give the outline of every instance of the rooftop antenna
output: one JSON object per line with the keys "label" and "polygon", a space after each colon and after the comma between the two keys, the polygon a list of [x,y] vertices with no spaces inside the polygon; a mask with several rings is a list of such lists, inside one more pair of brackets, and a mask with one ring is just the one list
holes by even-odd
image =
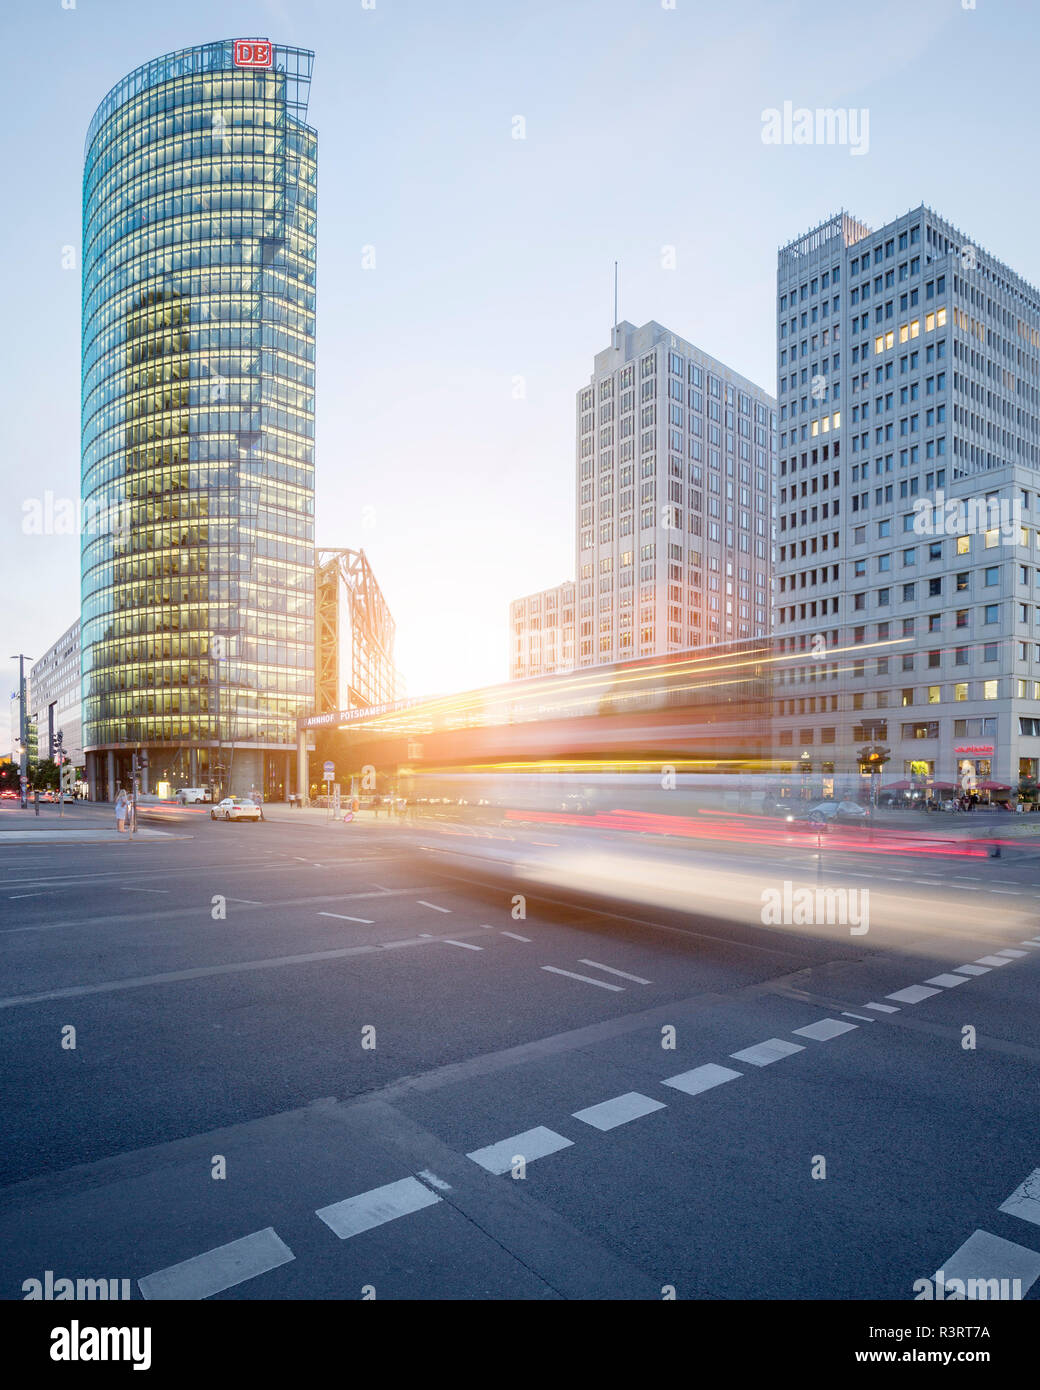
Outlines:
{"label": "rooftop antenna", "polygon": [[614,261],[614,307],[612,341],[612,346],[616,349],[618,345],[618,260]]}

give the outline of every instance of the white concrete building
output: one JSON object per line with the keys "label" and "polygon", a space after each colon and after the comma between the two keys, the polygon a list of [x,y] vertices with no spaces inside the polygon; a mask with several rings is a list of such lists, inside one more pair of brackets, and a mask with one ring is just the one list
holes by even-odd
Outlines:
{"label": "white concrete building", "polygon": [[782,651],[805,651],[805,662],[785,663],[776,691],[776,749],[805,771],[859,775],[859,750],[876,743],[890,749],[884,783],[920,775],[959,785],[963,778],[1016,785],[1021,775],[1036,774],[1040,746],[1040,293],[924,205],[874,231],[842,212],[779,251],[777,295],[779,518],[774,634]]}
{"label": "white concrete building", "polygon": [[575,638],[575,581],[567,582],[513,601],[510,606],[511,647],[510,662],[510,679],[518,679],[569,671],[574,668]]}
{"label": "white concrete building", "polygon": [[37,725],[38,755],[41,760],[53,757],[55,737],[61,731],[65,752],[72,756],[75,765],[83,766],[80,649],[80,623],[78,619],[32,666],[29,674],[28,717]]}
{"label": "white concrete building", "polygon": [[[776,408],[770,394],[654,321],[638,328],[625,321],[614,328],[611,346],[596,355],[589,384],[578,391],[576,402],[576,604],[574,636],[563,625],[560,644],[565,652],[573,642],[573,665],[585,667],[764,635],[768,631],[775,522]],[[541,642],[531,620],[544,617],[550,590],[511,605],[512,675],[536,675],[528,653]]]}
{"label": "white concrete building", "polygon": [[768,632],[773,530],[775,402],[768,393],[652,320],[638,329],[626,321],[615,327],[612,345],[596,356],[590,384],[578,392],[576,405],[577,665],[583,666],[684,650],[698,645],[757,636]]}

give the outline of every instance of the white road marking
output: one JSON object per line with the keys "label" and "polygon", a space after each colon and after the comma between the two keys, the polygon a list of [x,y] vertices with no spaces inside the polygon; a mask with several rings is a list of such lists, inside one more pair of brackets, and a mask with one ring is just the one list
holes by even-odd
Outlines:
{"label": "white road marking", "polygon": [[813,1040],[822,1041],[829,1040],[846,1032],[855,1029],[857,1025],[844,1023],[837,1019],[825,1018],[815,1023],[792,1030],[795,1035],[804,1036]]}
{"label": "white road marking", "polygon": [[1000,956],[1012,959],[1020,958],[1026,955],[1026,952],[1010,948],[1006,948],[995,953]]}
{"label": "white road marking", "polygon": [[623,992],[623,987],[616,986],[593,978],[551,966],[541,966],[543,970],[563,976],[595,985],[605,989],[617,992]]}
{"label": "white road marking", "polygon": [[790,1043],[783,1039],[773,1038],[729,1055],[734,1059],[757,1066],[765,1066],[803,1049],[802,1045]]}
{"label": "white road marking", "polygon": [[1030,941],[1024,941],[1020,944],[1030,947],[1034,949],[1040,949],[1040,942]]}
{"label": "white road marking", "polygon": [[141,892],[168,895],[171,890],[159,890],[137,886],[122,887],[119,891],[130,892]]}
{"label": "white road marking", "polygon": [[272,1227],[262,1230],[146,1276],[137,1281],[145,1300],[200,1300],[249,1280],[296,1258]]}
{"label": "white road marking", "polygon": [[625,979],[648,986],[651,982],[639,976],[622,971],[582,957],[579,962]]}
{"label": "white road marking", "polygon": [[325,911],[321,911],[317,915],[364,924],[374,924],[373,920],[341,914],[333,913]]}
{"label": "white road marking", "polygon": [[507,931],[502,931],[501,934],[517,941],[526,943],[531,941],[531,939],[518,934]]}
{"label": "white road marking", "polygon": [[417,904],[427,907],[442,913],[450,913],[451,909],[439,906],[424,900],[417,900]]}
{"label": "white road marking", "polygon": [[373,953],[381,948],[375,945],[359,945],[334,950],[181,970],[143,977],[127,978],[96,984],[70,987],[33,994],[0,998],[0,1009],[61,999],[177,982],[256,970],[280,968],[289,965],[302,965],[356,955]]}
{"label": "white road marking", "polygon": [[888,1005],[871,1002],[863,1006],[879,1012],[888,1013],[893,1013],[899,1011],[898,1008]]}
{"label": "white road marking", "polygon": [[450,939],[442,939],[442,943],[476,951],[481,951],[485,948],[469,943]]}
{"label": "white road marking", "polygon": [[723,1083],[743,1076],[744,1073],[716,1064],[706,1064],[666,1079],[661,1083],[690,1095],[696,1095]]}
{"label": "white road marking", "polygon": [[986,966],[981,966],[970,964],[955,968],[955,973],[961,974],[965,976],[977,976],[983,973],[990,973],[990,968]]}
{"label": "white road marking", "polygon": [[493,1174],[502,1175],[510,1170],[516,1157],[521,1157],[527,1163],[574,1145],[572,1141],[543,1126],[532,1129],[492,1145],[466,1154],[470,1159]]}
{"label": "white road marking", "polygon": [[913,1004],[940,993],[939,989],[918,985],[914,985],[884,996],[888,999],[898,1000],[902,1003]]}
{"label": "white road marking", "polygon": [[453,1191],[451,1185],[431,1172],[429,1169],[419,1171],[418,1177],[430,1185],[441,1191]]}
{"label": "white road marking", "polygon": [[1040,1254],[1034,1251],[980,1229],[975,1231],[943,1264],[933,1277],[937,1285],[945,1290],[948,1281],[955,1278],[964,1281],[971,1279],[1020,1279],[1022,1296],[1027,1293],[1040,1274]]}
{"label": "white road marking", "polygon": [[1008,958],[994,955],[990,955],[979,958],[975,963],[990,966],[1003,966],[1011,963]]}
{"label": "white road marking", "polygon": [[439,1202],[443,1200],[415,1177],[409,1177],[316,1210],[316,1215],[341,1239],[348,1238]]}
{"label": "white road marking", "polygon": [[[40,892],[34,893],[14,895],[8,895],[10,900],[29,898],[46,895],[46,890]],[[58,890],[50,890],[53,891],[60,891]]]}
{"label": "white road marking", "polygon": [[255,900],[248,900],[228,897],[226,901],[242,903],[250,905],[263,905],[262,903]]}
{"label": "white road marking", "polygon": [[1040,1168],[1034,1170],[1029,1176],[997,1210],[1018,1217],[1040,1226]]}
{"label": "white road marking", "polygon": [[962,974],[956,974],[942,973],[925,981],[928,984],[947,988],[951,988],[967,982],[969,977]]}
{"label": "white road marking", "polygon": [[573,1117],[601,1131],[606,1131],[666,1107],[663,1103],[636,1092],[629,1092],[573,1113]]}
{"label": "white road marking", "polygon": [[862,1021],[868,1021],[873,1023],[877,1020],[865,1015],[861,1015],[848,1011],[842,1011],[842,1016],[860,1019]]}

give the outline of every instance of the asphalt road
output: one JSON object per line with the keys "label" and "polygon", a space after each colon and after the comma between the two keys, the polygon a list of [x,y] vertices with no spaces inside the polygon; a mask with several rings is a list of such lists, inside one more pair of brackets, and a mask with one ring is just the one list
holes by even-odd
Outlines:
{"label": "asphalt road", "polygon": [[[646,865],[647,881],[676,881],[667,904],[631,907],[564,871],[532,888],[480,853],[500,835],[447,823],[330,825],[273,811],[267,825],[223,825],[190,815],[132,843],[116,840],[107,811],[85,811],[60,840],[0,839],[1,1026],[6,1073],[0,1203],[0,1298],[21,1299],[23,1281],[44,1276],[130,1279],[133,1297],[239,1299],[646,1299],[914,1299],[913,1283],[936,1273],[1019,1277],[1030,1300],[1040,1289],[1040,1192],[1037,857],[1026,849],[1001,859],[828,850],[821,868],[813,836],[778,846],[680,845],[634,834],[608,840],[608,859]],[[878,906],[863,936],[844,926],[766,925],[744,904],[725,918],[716,907],[741,879],[750,901],[785,875],[797,881],[869,887]],[[605,837],[516,827],[521,861],[565,865],[603,845]]]}

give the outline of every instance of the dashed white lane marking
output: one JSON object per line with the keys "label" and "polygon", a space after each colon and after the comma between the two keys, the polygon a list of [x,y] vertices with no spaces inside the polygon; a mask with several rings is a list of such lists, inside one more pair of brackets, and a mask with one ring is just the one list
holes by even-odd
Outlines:
{"label": "dashed white lane marking", "polygon": [[424,900],[416,900],[418,905],[424,906],[442,913],[450,913],[451,909],[439,906]]}
{"label": "dashed white lane marking", "polygon": [[1007,948],[996,952],[998,956],[1014,959],[1020,958],[1026,955],[1026,952],[1011,948]]}
{"label": "dashed white lane marking", "polygon": [[503,930],[501,934],[520,942],[525,942],[529,943],[531,939],[515,933]]}
{"label": "dashed white lane marking", "polygon": [[451,939],[442,939],[443,944],[446,944],[475,951],[482,951],[484,948],[471,943],[464,942]]}
{"label": "dashed white lane marking", "polygon": [[1040,1253],[980,1229],[975,1231],[944,1263],[934,1276],[935,1283],[944,1290],[950,1280],[989,1279],[1021,1279],[1023,1298],[1040,1274]]}
{"label": "dashed white lane marking", "polygon": [[968,982],[969,977],[967,975],[942,973],[927,980],[926,984],[947,988],[951,988]]}
{"label": "dashed white lane marking", "polygon": [[441,1191],[453,1191],[451,1185],[427,1169],[418,1172],[418,1177],[430,1185]]}
{"label": "dashed white lane marking", "polygon": [[600,980],[551,966],[541,966],[543,970],[600,987],[615,992],[623,992],[623,988]]}
{"label": "dashed white lane marking", "polygon": [[913,1004],[940,993],[939,989],[916,985],[884,996],[888,999],[898,1000],[902,1003]]}
{"label": "dashed white lane marking", "polygon": [[573,1117],[603,1132],[666,1107],[663,1103],[636,1092],[629,1092],[573,1113]]}
{"label": "dashed white lane marking", "polygon": [[990,967],[969,964],[955,968],[955,973],[961,974],[965,976],[977,976],[983,973],[990,973]]}
{"label": "dashed white lane marking", "polygon": [[248,900],[228,897],[226,901],[233,902],[242,903],[250,905],[263,905],[262,903],[256,900]]}
{"label": "dashed white lane marking", "polygon": [[200,1300],[247,1281],[296,1258],[272,1227],[262,1230],[146,1276],[137,1281],[145,1300]]}
{"label": "dashed white lane marking", "polygon": [[409,1177],[316,1210],[316,1215],[342,1240],[442,1201],[439,1196],[414,1177]]}
{"label": "dashed white lane marking", "polygon": [[1024,941],[1020,944],[1030,947],[1034,949],[1040,949],[1040,942],[1030,941]]}
{"label": "dashed white lane marking", "polygon": [[864,1021],[875,1022],[876,1019],[863,1015],[848,1011],[842,1011],[842,1016],[854,1018]]}
{"label": "dashed white lane marking", "polygon": [[992,955],[979,958],[975,963],[990,966],[1003,966],[1011,963],[1009,959],[1005,957]]}
{"label": "dashed white lane marking", "polygon": [[14,895],[8,895],[9,899],[12,900],[28,898],[46,895],[46,890],[40,892],[34,893]]}
{"label": "dashed white lane marking", "polygon": [[803,1045],[790,1043],[783,1039],[773,1038],[730,1055],[733,1059],[758,1066],[768,1065],[798,1051],[804,1050]]}
{"label": "dashed white lane marking", "polygon": [[857,1025],[842,1022],[832,1018],[826,1018],[806,1026],[792,1030],[795,1035],[804,1036],[813,1040],[822,1041],[829,1040],[844,1033],[855,1029]]}
{"label": "dashed white lane marking", "polygon": [[120,888],[120,891],[131,892],[142,892],[156,894],[168,895],[171,890],[158,890],[144,887],[134,886],[129,886]]}
{"label": "dashed white lane marking", "polygon": [[317,914],[326,917],[366,924],[374,924],[372,919],[364,919],[352,916],[322,911]]}
{"label": "dashed white lane marking", "polygon": [[619,977],[627,979],[631,981],[645,985],[649,985],[651,982],[641,977],[608,966],[582,957],[579,962]]}
{"label": "dashed white lane marking", "polygon": [[899,1011],[898,1008],[888,1005],[871,1002],[863,1006],[882,1013],[893,1013]]}
{"label": "dashed white lane marking", "polygon": [[1029,1176],[997,1210],[1015,1216],[1040,1226],[1040,1168],[1034,1170]]}
{"label": "dashed white lane marking", "polygon": [[514,1159],[520,1157],[527,1163],[574,1145],[572,1141],[543,1126],[533,1129],[511,1137],[492,1145],[466,1154],[470,1159],[493,1174],[505,1174],[513,1165]]}
{"label": "dashed white lane marking", "polygon": [[730,1080],[741,1077],[744,1073],[716,1064],[706,1064],[664,1080],[662,1084],[692,1095],[696,1095]]}

